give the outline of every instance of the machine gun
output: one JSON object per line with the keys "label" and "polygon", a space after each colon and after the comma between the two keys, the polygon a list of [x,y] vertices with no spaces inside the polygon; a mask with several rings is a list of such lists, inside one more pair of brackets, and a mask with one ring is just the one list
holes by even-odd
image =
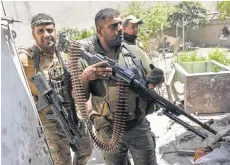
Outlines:
{"label": "machine gun", "polygon": [[47,81],[42,74],[43,73],[37,72],[32,78],[32,82],[34,82],[39,92],[47,105],[50,106],[54,114],[56,119],[59,123],[63,130],[65,134],[68,138],[72,144],[73,144],[78,148],[79,148],[79,144],[78,146],[77,141],[80,137],[80,132],[79,132],[77,127],[74,124],[72,120],[70,120],[68,113],[64,107],[61,103],[59,99],[52,88],[50,86]]}
{"label": "machine gun", "polygon": [[197,135],[204,139],[208,136],[207,135],[194,128],[190,125],[177,117],[177,116],[182,115],[183,115],[192,121],[196,123],[205,129],[214,134],[218,133],[210,127],[204,123],[201,122],[195,118],[185,112],[175,105],[164,98],[160,96],[156,93],[149,89],[143,84],[138,80],[135,78],[135,74],[130,70],[123,66],[118,64],[117,62],[105,56],[98,54],[93,55],[87,52],[82,50],[83,51],[82,56],[82,58],[88,62],[90,64],[98,63],[99,62],[103,61],[107,61],[108,65],[108,66],[112,68],[112,74],[111,78],[115,80],[121,79],[122,80],[129,84],[129,88],[136,93],[145,99],[158,104],[159,105],[163,108],[163,114],[183,126]]}

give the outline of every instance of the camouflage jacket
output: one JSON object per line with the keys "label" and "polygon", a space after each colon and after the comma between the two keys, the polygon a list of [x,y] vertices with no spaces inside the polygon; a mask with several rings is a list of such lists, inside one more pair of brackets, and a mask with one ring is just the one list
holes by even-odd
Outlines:
{"label": "camouflage jacket", "polygon": [[[34,46],[28,47],[27,48],[23,47],[18,49],[19,55],[19,57],[22,63],[29,86],[31,90],[33,96],[38,96],[39,94],[37,89],[34,83],[31,82],[31,78],[33,77],[36,72],[34,65],[34,57],[35,55],[33,49],[38,48],[35,44]],[[56,55],[53,55],[44,53],[39,49],[40,51],[38,55],[40,55],[39,71],[41,71],[48,81],[49,78],[48,73],[49,68],[51,68],[56,60],[57,62],[58,60],[58,59]]]}

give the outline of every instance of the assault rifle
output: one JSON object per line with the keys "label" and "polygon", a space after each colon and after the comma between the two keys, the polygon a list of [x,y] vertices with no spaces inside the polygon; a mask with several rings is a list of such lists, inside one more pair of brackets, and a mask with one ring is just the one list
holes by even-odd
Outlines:
{"label": "assault rifle", "polygon": [[129,84],[129,88],[136,93],[145,99],[149,100],[160,105],[163,109],[163,114],[186,128],[202,138],[203,139],[207,138],[207,135],[194,128],[190,125],[179,118],[176,116],[183,115],[199,125],[210,132],[214,134],[218,133],[210,127],[204,123],[201,122],[195,118],[185,112],[175,105],[164,98],[160,96],[155,92],[154,92],[149,89],[143,84],[138,80],[135,78],[135,74],[130,70],[123,66],[118,64],[117,62],[105,56],[98,54],[93,55],[85,51],[83,51],[82,58],[88,62],[90,64],[98,63],[99,62],[103,61],[107,61],[108,65],[108,66],[112,68],[112,74],[111,78],[115,80],[121,79],[122,80]]}
{"label": "assault rifle", "polygon": [[39,92],[43,97],[42,98],[48,106],[50,106],[55,116],[55,118],[59,123],[68,139],[70,140],[70,143],[74,144],[78,149],[79,147],[79,145],[77,143],[77,141],[80,137],[80,132],[79,132],[77,127],[75,126],[68,113],[62,104],[60,100],[53,89],[50,86],[44,76],[39,72],[32,77],[32,82],[34,82]]}

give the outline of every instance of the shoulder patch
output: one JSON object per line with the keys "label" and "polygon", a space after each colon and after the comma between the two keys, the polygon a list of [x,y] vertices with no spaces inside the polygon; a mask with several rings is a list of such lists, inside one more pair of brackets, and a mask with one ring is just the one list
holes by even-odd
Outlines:
{"label": "shoulder patch", "polygon": [[34,51],[33,53],[34,48],[36,48],[35,44],[34,46],[28,47],[19,47],[18,50],[19,55],[24,54],[26,54],[28,57],[33,58],[34,56]]}

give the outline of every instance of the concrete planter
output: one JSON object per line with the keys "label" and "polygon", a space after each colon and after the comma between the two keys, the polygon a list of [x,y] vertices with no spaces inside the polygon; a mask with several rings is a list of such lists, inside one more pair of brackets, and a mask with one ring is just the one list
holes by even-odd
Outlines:
{"label": "concrete planter", "polygon": [[226,112],[230,112],[230,68],[215,61],[207,61],[203,62],[195,62],[175,63],[175,81],[179,81],[184,83],[184,91],[185,111],[189,113],[203,113]]}

